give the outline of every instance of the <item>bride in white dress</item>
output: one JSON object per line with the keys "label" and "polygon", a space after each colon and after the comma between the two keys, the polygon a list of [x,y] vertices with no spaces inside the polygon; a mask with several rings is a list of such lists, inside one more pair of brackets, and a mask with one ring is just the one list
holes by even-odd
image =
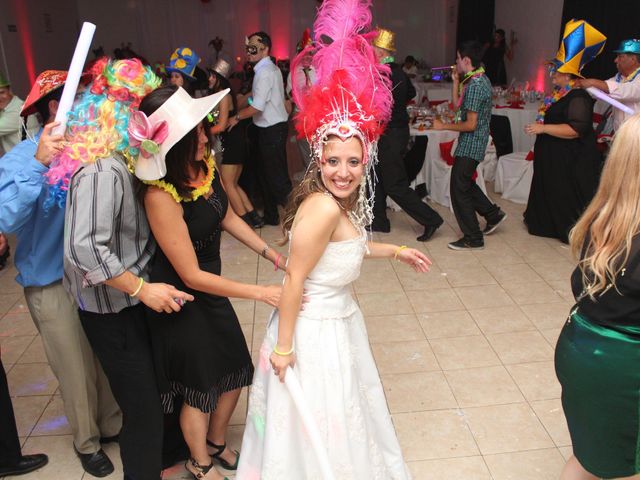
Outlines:
{"label": "bride in white dress", "polygon": [[[319,480],[323,478],[316,454],[290,395],[283,382],[289,368],[293,369],[300,382],[306,403],[318,428],[335,478],[341,480],[406,480],[411,478],[404,461],[369,344],[362,314],[351,294],[351,283],[358,278],[363,258],[394,258],[412,267],[418,272],[426,272],[431,262],[422,252],[411,248],[368,241],[364,227],[371,221],[371,208],[365,188],[376,153],[376,143],[380,130],[377,120],[388,118],[388,105],[377,96],[389,94],[386,68],[371,64],[371,86],[362,88],[362,76],[351,83],[348,76],[341,74],[339,63],[325,70],[315,65],[319,80],[304,99],[293,97],[301,110],[296,126],[310,137],[314,160],[302,182],[292,193],[290,203],[285,210],[284,229],[289,232],[289,259],[279,307],[271,316],[260,352],[249,400],[249,408],[236,480]],[[318,16],[338,0],[325,0]],[[354,6],[369,5],[367,0],[352,0]],[[365,47],[363,63],[368,61],[367,43],[358,47]],[[328,78],[322,78],[322,71],[332,72]],[[316,39],[320,36],[315,22]],[[303,294],[306,302],[301,310]]]}

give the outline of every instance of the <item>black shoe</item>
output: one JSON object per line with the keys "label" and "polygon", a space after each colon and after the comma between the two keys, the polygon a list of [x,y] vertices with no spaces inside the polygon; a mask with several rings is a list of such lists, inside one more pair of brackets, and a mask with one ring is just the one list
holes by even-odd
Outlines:
{"label": "black shoe", "polygon": [[416,240],[421,242],[425,242],[431,239],[434,234],[437,230],[443,223],[443,222],[438,223],[440,224],[434,225],[429,225],[425,226],[424,231],[422,235],[418,236]]}
{"label": "black shoe", "polygon": [[265,223],[263,218],[259,216],[255,210],[253,210],[249,212],[248,211],[246,215],[248,215],[251,221],[253,228],[259,228],[263,227]]}
{"label": "black shoe", "polygon": [[101,444],[115,443],[119,443],[119,434],[115,434],[117,435],[101,437],[100,438],[99,440]]}
{"label": "black shoe", "polygon": [[45,466],[48,462],[48,457],[44,454],[34,454],[30,455],[23,455],[16,464],[10,465],[0,465],[0,477],[9,476],[15,476],[25,474],[33,471]]}
{"label": "black shoe", "polygon": [[247,213],[244,214],[239,217],[247,224],[251,227],[254,228],[252,220],[249,214]]}
{"label": "black shoe", "polygon": [[483,231],[483,235],[488,235],[492,234],[503,221],[507,218],[507,214],[500,210],[494,219],[488,220],[485,228]]}
{"label": "black shoe", "polygon": [[379,223],[374,222],[368,227],[366,228],[372,232],[387,233],[389,233],[391,229],[389,220],[385,223],[386,222],[377,222]]}
{"label": "black shoe", "polygon": [[78,452],[74,445],[74,450],[80,459],[83,469],[88,473],[96,477],[104,477],[114,472],[114,466],[102,448],[97,452],[90,454],[83,454]]}
{"label": "black shoe", "polygon": [[448,248],[455,250],[480,250],[484,249],[484,243],[483,239],[477,240],[473,240],[467,237],[464,237],[456,241],[448,244]]}

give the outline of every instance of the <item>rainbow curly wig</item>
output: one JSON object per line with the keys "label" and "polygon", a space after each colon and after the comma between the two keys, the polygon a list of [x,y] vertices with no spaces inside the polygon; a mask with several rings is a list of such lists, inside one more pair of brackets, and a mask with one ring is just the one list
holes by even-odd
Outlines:
{"label": "rainbow curly wig", "polygon": [[138,108],[142,98],[159,86],[161,81],[149,66],[145,66],[137,59],[113,60],[105,58],[96,61],[91,70],[93,81],[76,102],[68,115],[66,134],[68,144],[54,159],[49,170],[45,175],[49,184],[49,194],[45,208],[57,203],[60,207],[64,207],[66,195],[71,177],[81,164],[92,163],[101,158],[106,158],[117,152],[125,153],[129,148],[129,141],[127,129],[131,112]]}

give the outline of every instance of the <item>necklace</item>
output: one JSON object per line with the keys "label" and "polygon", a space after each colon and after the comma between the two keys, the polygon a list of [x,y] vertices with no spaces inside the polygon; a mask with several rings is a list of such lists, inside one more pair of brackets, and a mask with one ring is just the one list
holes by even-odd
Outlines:
{"label": "necklace", "polygon": [[537,123],[543,124],[546,113],[549,108],[558,101],[569,93],[574,87],[574,82],[572,79],[568,84],[563,87],[555,87],[552,95],[545,97],[540,106],[536,118]]}
{"label": "necklace", "polygon": [[482,75],[486,72],[483,67],[479,67],[479,68],[469,72],[465,75],[458,86],[458,102],[457,107],[454,118],[454,123],[459,123],[462,117],[462,107],[464,96],[466,92],[467,87],[466,83],[472,79]]}
{"label": "necklace", "polygon": [[622,74],[618,73],[615,78],[617,83],[625,83],[633,81],[640,73],[640,67],[638,67],[638,68],[626,76],[622,76]]}
{"label": "necklace", "polygon": [[215,176],[215,158],[210,154],[205,159],[208,169],[205,179],[201,182],[189,185],[194,187],[189,196],[185,197],[179,195],[175,187],[170,183],[163,181],[165,180],[144,181],[145,184],[155,186],[170,194],[177,203],[194,201],[209,192],[212,183]]}

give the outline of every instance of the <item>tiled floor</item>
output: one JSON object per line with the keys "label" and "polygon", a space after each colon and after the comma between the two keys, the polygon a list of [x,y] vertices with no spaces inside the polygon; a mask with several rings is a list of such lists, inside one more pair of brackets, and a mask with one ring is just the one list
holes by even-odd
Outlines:
{"label": "tiled floor", "polygon": [[[497,199],[510,216],[495,234],[486,238],[486,249],[478,252],[453,252],[445,246],[459,234],[451,211],[437,207],[447,222],[426,245],[414,241],[418,228],[404,213],[391,213],[392,234],[376,235],[378,240],[413,246],[424,250],[434,263],[430,273],[420,276],[392,260],[366,260],[353,290],[366,318],[371,343],[406,460],[416,480],[557,480],[565,458],[572,452],[559,398],[560,389],[553,370],[553,347],[572,302],[568,280],[573,264],[567,247],[556,241],[528,236],[520,218],[524,207]],[[19,287],[13,282],[14,268],[0,272],[0,343],[25,452],[45,451],[51,458],[49,466],[22,479],[73,480],[94,478],[84,473],[72,450],[70,432],[63,413],[55,379],[49,367]],[[223,275],[245,282],[277,282],[280,278],[268,264],[226,235],[223,246]],[[249,301],[233,301],[245,335],[254,354],[263,338],[269,307]],[[235,413],[229,435],[230,445],[239,449],[246,409],[246,391]],[[189,478],[180,465],[165,473],[165,478]],[[273,227],[262,229],[262,235],[270,242],[279,238],[279,232]],[[117,444],[105,448],[118,465]],[[109,478],[123,478],[119,470]]]}

